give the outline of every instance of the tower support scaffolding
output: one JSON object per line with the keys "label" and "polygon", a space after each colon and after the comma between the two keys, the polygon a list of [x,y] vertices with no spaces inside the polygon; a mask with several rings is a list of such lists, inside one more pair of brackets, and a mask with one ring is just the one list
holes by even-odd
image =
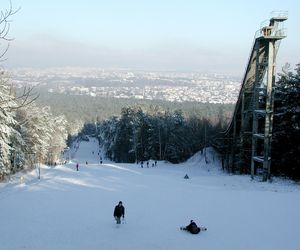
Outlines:
{"label": "tower support scaffolding", "polygon": [[213,146],[218,150],[222,157],[223,167],[231,172],[251,173],[252,179],[257,173],[262,173],[263,181],[270,179],[271,175],[271,149],[274,105],[274,92],[276,56],[279,46],[281,40],[286,37],[286,31],[284,27],[284,23],[287,19],[287,12],[276,12],[271,19],[256,32],[253,44],[247,65],[242,84],[231,122],[226,130],[212,141]]}

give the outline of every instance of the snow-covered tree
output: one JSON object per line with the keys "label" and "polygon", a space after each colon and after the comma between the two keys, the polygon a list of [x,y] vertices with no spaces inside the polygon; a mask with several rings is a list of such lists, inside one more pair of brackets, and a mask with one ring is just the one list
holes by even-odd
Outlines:
{"label": "snow-covered tree", "polygon": [[54,132],[50,138],[48,154],[48,162],[51,164],[61,161],[62,154],[63,150],[66,146],[67,132],[67,122],[66,118],[62,115],[60,116],[52,116],[51,123],[52,129]]}
{"label": "snow-covered tree", "polygon": [[104,149],[106,153],[106,155],[110,160],[114,159],[114,146],[116,139],[116,134],[118,123],[118,119],[117,117],[113,117],[110,119],[108,119],[104,121],[100,124],[98,125],[99,131],[99,135],[98,135],[100,143],[100,144]]}
{"label": "snow-covered tree", "polygon": [[12,151],[11,142],[11,138],[17,133],[14,129],[14,125],[16,124],[15,118],[15,114],[13,110],[17,103],[11,98],[11,88],[8,82],[7,76],[3,71],[0,74],[0,180],[6,175],[10,174],[11,170],[11,155]]}
{"label": "snow-covered tree", "polygon": [[20,125],[20,133],[24,140],[25,144],[23,149],[27,156],[27,160],[30,162],[33,158],[37,162],[47,162],[52,163],[58,161],[61,155],[61,153],[66,145],[67,133],[66,129],[67,123],[64,117],[60,116],[56,117],[51,114],[49,107],[45,107],[41,108],[33,104],[29,107],[25,107],[18,110],[17,114],[17,118]]}
{"label": "snow-covered tree", "polygon": [[[24,87],[22,91],[17,92],[13,86],[7,73],[2,70],[0,72],[0,180],[6,176],[23,168],[26,163],[30,160],[36,161],[46,161],[46,159],[53,161],[58,159],[65,145],[65,141],[67,136],[66,127],[67,125],[64,116],[54,117],[51,113],[48,107],[40,108],[33,104],[38,95],[33,92],[33,87]],[[9,9],[0,11],[0,60],[3,60],[8,49],[11,38],[8,37],[11,21],[10,17],[16,13],[11,4]]]}

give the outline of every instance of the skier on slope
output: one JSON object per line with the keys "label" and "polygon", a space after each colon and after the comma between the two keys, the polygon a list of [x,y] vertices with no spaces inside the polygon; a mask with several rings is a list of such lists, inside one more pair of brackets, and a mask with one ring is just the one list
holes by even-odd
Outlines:
{"label": "skier on slope", "polygon": [[115,205],[114,213],[113,215],[116,220],[117,225],[118,224],[121,224],[121,218],[122,216],[124,220],[125,210],[125,209],[123,205],[122,206],[122,201],[119,201],[118,205],[116,207]]}

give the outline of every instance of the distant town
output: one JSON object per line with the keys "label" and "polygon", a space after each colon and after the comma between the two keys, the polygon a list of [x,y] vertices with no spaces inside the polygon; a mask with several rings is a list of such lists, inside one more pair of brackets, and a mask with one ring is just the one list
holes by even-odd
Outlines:
{"label": "distant town", "polygon": [[53,93],[61,93],[71,95],[87,95],[97,97],[131,98],[153,100],[161,100],[181,102],[190,101],[210,103],[220,103],[227,104],[236,102],[241,84],[241,79],[225,75],[213,74],[178,72],[140,71],[117,69],[81,68],[54,68],[41,70],[33,69],[15,69],[10,71],[11,78],[15,86],[19,88],[25,86],[37,86]]}

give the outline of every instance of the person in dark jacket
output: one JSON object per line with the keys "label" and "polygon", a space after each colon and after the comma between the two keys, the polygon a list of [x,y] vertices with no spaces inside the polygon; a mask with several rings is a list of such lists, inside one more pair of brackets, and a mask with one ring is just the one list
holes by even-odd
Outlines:
{"label": "person in dark jacket", "polygon": [[184,230],[186,230],[193,234],[198,234],[200,231],[200,229],[197,225],[193,220],[191,220],[189,225],[184,228]]}
{"label": "person in dark jacket", "polygon": [[113,216],[115,217],[117,224],[121,224],[121,218],[122,216],[124,220],[125,210],[125,209],[123,205],[122,206],[122,201],[120,201],[117,206],[115,206],[114,212]]}

